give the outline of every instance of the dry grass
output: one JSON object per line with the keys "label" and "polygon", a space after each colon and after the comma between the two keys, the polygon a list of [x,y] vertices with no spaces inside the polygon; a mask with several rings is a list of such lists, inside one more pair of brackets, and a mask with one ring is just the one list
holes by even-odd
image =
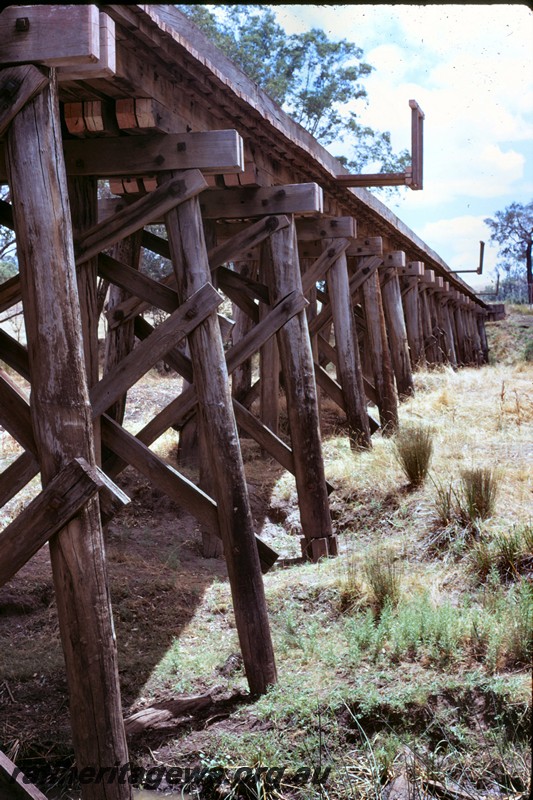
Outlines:
{"label": "dry grass", "polygon": [[433,433],[427,426],[418,424],[403,425],[394,437],[394,449],[395,455],[402,469],[409,480],[412,487],[420,487],[426,479],[428,474],[433,450]]}

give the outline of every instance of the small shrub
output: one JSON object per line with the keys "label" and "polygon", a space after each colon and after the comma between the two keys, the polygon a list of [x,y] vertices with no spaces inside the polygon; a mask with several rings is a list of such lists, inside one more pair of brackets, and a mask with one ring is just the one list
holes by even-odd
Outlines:
{"label": "small shrub", "polygon": [[461,487],[458,499],[459,515],[463,523],[468,524],[474,523],[478,520],[486,519],[493,515],[498,490],[499,480],[497,472],[490,468],[474,468],[461,471]]}
{"label": "small shrub", "polygon": [[386,604],[392,607],[396,606],[399,600],[401,591],[401,569],[398,563],[394,559],[394,555],[391,551],[384,549],[377,549],[366,557],[363,563],[363,573],[371,593],[376,611],[379,617]]}
{"label": "small shrub", "polygon": [[433,432],[424,425],[409,425],[401,428],[394,438],[394,448],[396,457],[403,471],[413,487],[421,486],[427,478],[433,450]]}
{"label": "small shrub", "polygon": [[527,362],[533,362],[533,340],[529,341],[528,341],[524,350],[524,360]]}

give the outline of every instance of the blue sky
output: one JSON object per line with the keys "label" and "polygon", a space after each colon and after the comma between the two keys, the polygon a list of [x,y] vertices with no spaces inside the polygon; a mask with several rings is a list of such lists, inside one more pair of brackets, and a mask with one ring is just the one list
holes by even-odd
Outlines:
{"label": "blue sky", "polygon": [[[363,49],[364,59],[376,69],[365,81],[369,105],[353,102],[362,123],[391,132],[394,149],[410,148],[410,98],[416,99],[425,113],[424,144],[424,190],[417,192],[402,188],[399,198],[385,201],[397,215],[454,269],[477,268],[480,239],[487,241],[484,273],[490,273],[496,262],[496,249],[488,244],[489,232],[482,220],[515,201],[524,203],[533,199],[533,15],[526,4],[476,5],[425,5],[293,4],[271,6],[280,22],[289,34],[320,26],[333,39],[347,38]],[[487,284],[488,278],[465,274],[461,277],[476,288]],[[333,144],[327,148],[335,155],[345,151],[347,147]]]}

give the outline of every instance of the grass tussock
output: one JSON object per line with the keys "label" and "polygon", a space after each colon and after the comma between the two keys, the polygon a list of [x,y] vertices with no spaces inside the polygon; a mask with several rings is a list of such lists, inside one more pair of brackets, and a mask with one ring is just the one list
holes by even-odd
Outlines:
{"label": "grass tussock", "polygon": [[461,519],[466,523],[474,523],[478,520],[484,520],[492,516],[494,512],[499,488],[500,476],[496,469],[477,467],[461,470],[461,476],[460,493],[458,497],[458,512]]}
{"label": "grass tussock", "polygon": [[421,486],[427,478],[433,452],[433,433],[426,425],[409,424],[401,427],[394,439],[394,452],[398,462],[413,488]]}

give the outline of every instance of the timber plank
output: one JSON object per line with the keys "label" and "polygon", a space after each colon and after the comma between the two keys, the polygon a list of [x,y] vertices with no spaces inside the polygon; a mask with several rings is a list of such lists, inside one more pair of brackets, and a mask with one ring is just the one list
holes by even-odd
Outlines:
{"label": "timber plank", "polygon": [[[51,537],[65,527],[78,512],[105,484],[101,479],[97,469],[91,466],[83,458],[77,458],[66,464],[48,484],[45,489],[23,509],[12,523],[0,533],[0,587],[10,580],[18,571]],[[107,486],[113,485],[108,479]]]}
{"label": "timber plank", "polygon": [[165,212],[201,192],[207,185],[201,173],[196,170],[190,170],[179,174],[162,184],[154,191],[128,206],[113,216],[102,221],[87,231],[78,239],[75,249],[77,265],[82,263],[123,238],[145,226]]}

